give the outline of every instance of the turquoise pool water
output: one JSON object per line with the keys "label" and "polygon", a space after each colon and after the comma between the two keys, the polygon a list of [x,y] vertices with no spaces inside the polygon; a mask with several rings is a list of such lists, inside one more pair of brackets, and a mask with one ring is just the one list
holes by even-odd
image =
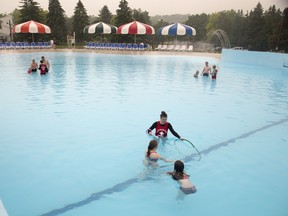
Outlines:
{"label": "turquoise pool water", "polygon": [[[0,54],[0,156],[0,196],[9,216],[38,215],[86,216],[91,215],[158,215],[174,216],[179,214],[235,216],[251,215],[256,216],[283,216],[288,214],[287,204],[288,196],[288,75],[287,71],[243,65],[223,64],[217,58],[188,56],[153,56],[108,55],[92,53],[54,52],[50,53]],[[158,119],[162,109],[168,113],[168,120],[179,134],[193,143],[202,154],[200,162],[194,149],[188,143],[176,141],[170,132],[165,143],[160,143],[158,151],[164,158],[185,160],[185,169],[198,189],[196,194],[183,196],[179,191],[179,185],[164,173],[173,169],[173,165],[160,162],[157,169],[147,169],[142,162],[145,150],[151,138],[145,134],[146,129]],[[39,60],[42,55],[46,56],[52,65],[51,72],[45,76],[27,73],[27,68],[32,58]],[[219,75],[216,81],[201,77],[197,79],[193,78],[194,71],[202,69],[205,60],[219,67]]]}

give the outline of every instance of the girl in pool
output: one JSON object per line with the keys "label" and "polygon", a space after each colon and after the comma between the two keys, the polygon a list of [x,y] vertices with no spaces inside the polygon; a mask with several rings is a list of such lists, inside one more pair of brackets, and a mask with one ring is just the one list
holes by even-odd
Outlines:
{"label": "girl in pool", "polygon": [[39,65],[35,62],[35,58],[34,60],[33,58],[29,69],[30,72],[37,72],[38,66]]}
{"label": "girl in pool", "polygon": [[164,161],[165,162],[169,163],[170,162],[174,162],[174,160],[168,160],[160,156],[156,151],[158,147],[158,143],[157,140],[151,140],[149,143],[146,153],[144,163],[146,165],[158,166],[157,162],[159,159]]}
{"label": "girl in pool", "polygon": [[217,77],[218,70],[216,69],[216,65],[213,65],[212,69],[211,76],[212,79],[216,79]]}
{"label": "girl in pool", "polygon": [[174,180],[177,180],[180,185],[180,189],[183,193],[188,194],[194,193],[197,191],[195,186],[193,185],[189,179],[189,175],[187,175],[184,171],[184,164],[182,161],[178,160],[174,163],[174,171],[172,172],[167,172],[168,175],[171,175]]}
{"label": "girl in pool", "polygon": [[156,128],[155,135],[155,136],[163,138],[167,138],[168,128],[174,136],[182,140],[181,136],[175,131],[174,130],[171,124],[167,122],[167,116],[166,112],[162,111],[160,115],[160,121],[154,122],[151,127],[147,130],[147,133],[152,136],[152,130]]}
{"label": "girl in pool", "polygon": [[47,72],[47,67],[45,63],[44,63],[41,59],[40,64],[38,69],[40,70],[40,74],[43,75],[45,75]]}

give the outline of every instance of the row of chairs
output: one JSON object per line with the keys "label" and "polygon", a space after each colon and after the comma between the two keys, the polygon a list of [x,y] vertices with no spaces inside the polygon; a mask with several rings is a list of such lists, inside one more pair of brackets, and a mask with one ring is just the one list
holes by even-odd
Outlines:
{"label": "row of chairs", "polygon": [[84,47],[84,48],[89,49],[107,50],[145,50],[146,48],[144,44],[142,43],[138,45],[139,44],[133,43],[135,44],[127,43],[129,44],[123,43],[98,43],[88,42]]}
{"label": "row of chairs", "polygon": [[7,49],[5,50],[14,49],[45,49],[50,48],[52,47],[50,43],[48,42],[30,42],[32,43],[26,42],[6,42],[4,43],[0,42],[0,49]]}
{"label": "row of chairs", "polygon": [[164,45],[159,44],[155,49],[155,50],[162,51],[185,51],[192,52],[193,50],[193,45],[188,45],[190,46],[184,45],[178,45],[180,44],[174,45],[168,45],[164,44]]}

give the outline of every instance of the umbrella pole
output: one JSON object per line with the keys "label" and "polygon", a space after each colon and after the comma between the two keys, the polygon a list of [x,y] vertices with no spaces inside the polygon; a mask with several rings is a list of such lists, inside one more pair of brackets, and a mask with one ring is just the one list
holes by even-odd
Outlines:
{"label": "umbrella pole", "polygon": [[134,36],[134,42],[136,45],[136,33]]}
{"label": "umbrella pole", "polygon": [[32,32],[32,42],[34,42],[34,34]]}

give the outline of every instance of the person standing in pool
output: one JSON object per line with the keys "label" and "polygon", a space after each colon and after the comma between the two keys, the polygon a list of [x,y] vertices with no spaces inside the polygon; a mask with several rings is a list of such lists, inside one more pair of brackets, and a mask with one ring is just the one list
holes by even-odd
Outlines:
{"label": "person standing in pool", "polygon": [[37,72],[38,66],[38,65],[35,61],[35,59],[32,59],[32,63],[30,65],[29,71],[32,72]]}
{"label": "person standing in pool", "polygon": [[218,69],[217,71],[216,65],[212,65],[214,66],[211,68],[213,68],[211,73],[211,77],[212,79],[216,79],[217,77]]}
{"label": "person standing in pool", "polygon": [[154,122],[150,128],[148,130],[147,128],[147,133],[152,136],[153,135],[152,131],[155,129],[156,129],[155,134],[155,136],[162,138],[168,137],[167,136],[168,132],[168,128],[174,136],[181,140],[183,140],[179,134],[175,131],[174,130],[171,124],[167,122],[167,116],[166,112],[162,111],[160,115],[160,121]]}
{"label": "person standing in pool", "polygon": [[47,66],[41,59],[40,64],[38,69],[40,70],[40,75],[45,75],[47,72]]}
{"label": "person standing in pool", "polygon": [[47,69],[46,70],[47,73],[50,69],[50,64],[48,60],[44,58],[46,57],[42,56],[41,59],[41,60],[43,63],[44,64],[45,64]]}
{"label": "person standing in pool", "polygon": [[203,76],[207,76],[208,77],[211,72],[211,67],[210,67],[208,62],[205,62],[205,66],[203,68],[201,75]]}

